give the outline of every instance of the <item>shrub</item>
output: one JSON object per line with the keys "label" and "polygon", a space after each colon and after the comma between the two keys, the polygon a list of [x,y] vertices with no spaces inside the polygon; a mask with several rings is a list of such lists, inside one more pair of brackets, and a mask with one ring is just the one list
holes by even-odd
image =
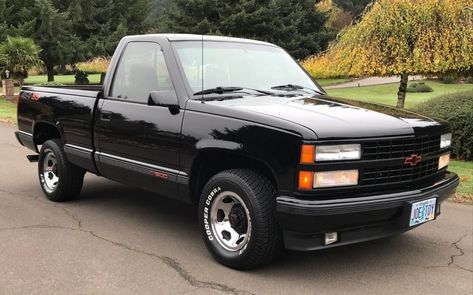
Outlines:
{"label": "shrub", "polygon": [[430,100],[417,106],[416,111],[425,115],[445,120],[449,122],[452,130],[453,138],[453,155],[458,158],[466,160],[473,160],[473,90],[452,94],[444,95]]}
{"label": "shrub", "polygon": [[411,83],[407,88],[407,92],[415,93],[424,92],[433,92],[433,89],[428,85],[423,82],[418,82],[420,83]]}
{"label": "shrub", "polygon": [[453,84],[457,82],[459,77],[455,74],[444,74],[439,77],[442,82],[446,84]]}
{"label": "shrub", "polygon": [[22,86],[24,81],[28,76],[28,70],[41,64],[41,61],[39,56],[41,49],[38,45],[37,46],[31,38],[13,37],[8,36],[6,40],[0,44],[0,64],[3,72],[8,69],[12,78],[18,80],[20,86]]}
{"label": "shrub", "polygon": [[63,86],[64,84],[56,82],[43,82],[45,83],[35,84],[38,86],[46,86],[44,87],[53,86]]}
{"label": "shrub", "polygon": [[76,72],[75,77],[75,84],[78,85],[85,85],[89,84],[88,75],[86,72],[80,70]]}

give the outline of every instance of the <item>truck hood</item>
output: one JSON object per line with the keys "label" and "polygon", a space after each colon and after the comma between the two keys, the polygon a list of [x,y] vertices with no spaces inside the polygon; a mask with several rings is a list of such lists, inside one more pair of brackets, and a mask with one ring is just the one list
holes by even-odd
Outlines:
{"label": "truck hood", "polygon": [[360,138],[403,135],[438,133],[443,129],[448,130],[448,126],[443,122],[435,121],[429,118],[407,111],[394,108],[388,106],[326,96],[303,97],[253,96],[249,96],[217,101],[209,101],[204,104],[231,108],[236,116],[249,112],[279,118],[305,127],[313,131],[319,139],[331,139]]}

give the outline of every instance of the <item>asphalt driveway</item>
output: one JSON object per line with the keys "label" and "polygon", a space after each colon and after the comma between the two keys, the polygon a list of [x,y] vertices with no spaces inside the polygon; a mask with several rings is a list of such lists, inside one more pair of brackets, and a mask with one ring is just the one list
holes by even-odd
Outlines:
{"label": "asphalt driveway", "polygon": [[444,203],[439,219],[400,236],[350,246],[309,253],[286,252],[282,259],[266,267],[247,272],[233,271],[214,262],[205,249],[199,234],[195,208],[88,174],[80,199],[73,202],[57,204],[45,200],[38,184],[35,164],[28,163],[25,157],[30,151],[18,145],[13,134],[15,126],[0,123],[0,280],[0,293],[5,294],[265,294],[473,294],[473,260],[472,256],[473,206]]}

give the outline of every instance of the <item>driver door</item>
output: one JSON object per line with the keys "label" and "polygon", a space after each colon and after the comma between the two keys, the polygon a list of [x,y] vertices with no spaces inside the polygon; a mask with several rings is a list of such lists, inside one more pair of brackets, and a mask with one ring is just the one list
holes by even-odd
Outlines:
{"label": "driver door", "polygon": [[117,66],[111,88],[110,95],[99,101],[96,128],[97,152],[97,163],[101,174],[110,179],[147,189],[171,197],[178,197],[177,188],[177,180],[180,174],[179,167],[179,152],[180,134],[183,112],[172,112],[169,108],[148,103],[150,91],[169,91],[175,95],[175,91],[161,47],[157,42],[128,42]]}

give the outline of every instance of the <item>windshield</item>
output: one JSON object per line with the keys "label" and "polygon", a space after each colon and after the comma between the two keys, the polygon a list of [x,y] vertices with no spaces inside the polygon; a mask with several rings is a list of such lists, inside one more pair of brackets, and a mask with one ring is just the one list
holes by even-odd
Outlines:
{"label": "windshield", "polygon": [[184,41],[172,43],[175,49],[188,83],[194,93],[219,87],[239,87],[270,91],[276,86],[285,85],[296,85],[321,92],[321,90],[290,56],[283,49],[273,46],[232,42]]}

